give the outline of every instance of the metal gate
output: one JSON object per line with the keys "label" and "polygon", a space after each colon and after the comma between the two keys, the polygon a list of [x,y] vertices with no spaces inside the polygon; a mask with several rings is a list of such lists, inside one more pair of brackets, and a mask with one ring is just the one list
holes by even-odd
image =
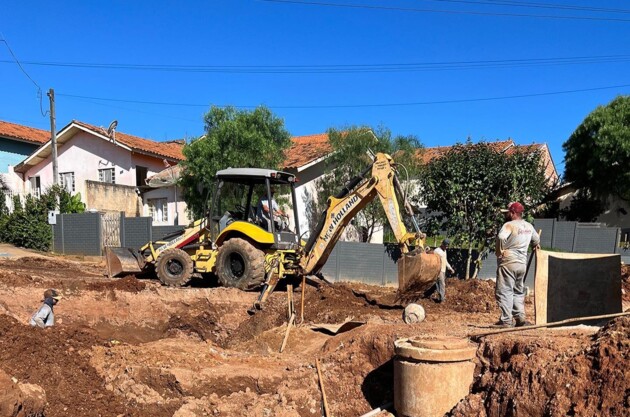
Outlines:
{"label": "metal gate", "polygon": [[121,214],[118,212],[112,212],[110,213],[102,213],[101,218],[102,242],[102,247],[121,247]]}

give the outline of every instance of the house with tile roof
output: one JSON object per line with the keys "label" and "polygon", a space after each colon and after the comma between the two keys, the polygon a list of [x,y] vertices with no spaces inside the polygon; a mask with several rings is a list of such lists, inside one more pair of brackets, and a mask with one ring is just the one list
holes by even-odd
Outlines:
{"label": "house with tile roof", "polygon": [[[312,135],[292,138],[292,145],[285,154],[285,170],[293,173],[300,179],[296,189],[298,209],[300,213],[306,213],[306,201],[316,194],[316,179],[325,174],[325,160],[332,151],[327,134]],[[533,153],[535,151],[539,151],[541,155],[541,162],[545,167],[546,174],[550,184],[556,184],[560,179],[547,144],[518,145],[511,139],[490,142],[488,143],[494,150],[510,155],[519,152]],[[446,154],[453,147],[450,146],[424,148],[418,151],[417,156],[425,164]],[[379,243],[383,242],[383,229],[382,227],[373,234],[372,243]],[[302,215],[300,230],[308,230],[308,222]]]}
{"label": "house with tile roof", "polygon": [[43,130],[12,123],[4,121],[0,121],[0,174],[11,192],[19,187],[13,172],[13,168],[25,158],[50,139],[50,132]]}
{"label": "house with tile roof", "polygon": [[332,147],[329,142],[327,133],[293,137],[291,146],[285,152],[285,159],[283,165],[283,170],[294,174],[298,179],[295,190],[296,192],[297,211],[301,214],[300,219],[300,231],[307,231],[310,229],[308,220],[306,214],[308,200],[317,195],[317,184],[316,180],[325,174],[326,168],[325,161],[332,151]]}
{"label": "house with tile roof", "polygon": [[[309,230],[308,220],[305,215],[308,200],[317,194],[317,179],[324,175],[326,170],[325,161],[332,151],[327,133],[293,137],[291,147],[285,151],[285,159],[283,165],[283,170],[295,174],[298,179],[296,190],[297,209],[301,216],[300,230],[305,231]],[[182,197],[182,193],[176,185],[181,172],[181,166],[171,166],[151,176],[147,181],[147,186],[149,190],[144,195],[170,194],[174,205],[176,201],[178,205],[177,211],[174,207],[168,212],[178,211],[183,219],[186,205]],[[550,181],[557,181],[558,175],[549,150],[546,144],[516,145],[512,139],[501,141],[491,142],[491,146],[502,152],[509,154],[516,152],[531,152],[535,150],[540,150]],[[452,147],[448,146],[427,148],[417,154],[426,163],[445,154]],[[372,242],[382,242],[383,237],[382,230],[374,234]],[[185,223],[179,221],[180,225]]]}
{"label": "house with tile roof", "polygon": [[[87,210],[123,212],[128,216],[137,216],[148,215],[154,217],[154,224],[172,225],[178,218],[181,224],[187,224],[185,209],[176,212],[175,206],[176,196],[161,191],[153,195],[149,192],[143,194],[142,189],[146,184],[147,178],[184,159],[182,151],[184,141],[158,142],[74,120],[57,132],[57,145],[58,183],[67,189],[72,194],[80,193]],[[22,194],[39,193],[53,184],[52,143],[47,141],[14,167],[14,175],[20,179]]]}
{"label": "house with tile roof", "polygon": [[[509,139],[496,141],[487,144],[496,151],[509,156],[518,153],[523,153],[532,154],[535,152],[540,152],[541,158],[541,162],[545,168],[545,174],[551,186],[559,182],[559,175],[556,168],[547,143],[535,143],[527,145],[517,145],[510,137]],[[422,163],[425,164],[446,154],[453,146],[444,146],[442,147],[436,147],[426,148],[418,152],[417,156],[422,159]]]}

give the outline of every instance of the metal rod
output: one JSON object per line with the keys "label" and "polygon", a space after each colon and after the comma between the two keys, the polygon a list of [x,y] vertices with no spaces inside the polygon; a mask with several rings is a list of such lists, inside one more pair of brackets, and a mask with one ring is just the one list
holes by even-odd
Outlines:
{"label": "metal rod", "polygon": [[538,325],[526,326],[511,328],[507,328],[484,332],[478,333],[469,334],[468,337],[473,338],[503,333],[515,332],[549,327],[581,321],[588,321],[593,320],[614,318],[624,316],[630,315],[630,311],[627,312],[593,316],[582,317],[567,319],[560,321],[554,322]]}
{"label": "metal rod", "polygon": [[[525,274],[523,280],[523,284],[526,281],[528,273],[530,269],[531,264],[536,252],[536,249],[533,249],[528,261]],[[542,234],[542,229],[539,229],[538,231],[539,239]]]}

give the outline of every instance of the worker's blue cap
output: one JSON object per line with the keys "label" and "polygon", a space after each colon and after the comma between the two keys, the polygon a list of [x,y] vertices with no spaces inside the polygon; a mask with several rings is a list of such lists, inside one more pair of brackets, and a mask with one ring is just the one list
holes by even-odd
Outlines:
{"label": "worker's blue cap", "polygon": [[442,241],[442,245],[450,245],[450,243],[451,243],[449,239],[445,239]]}

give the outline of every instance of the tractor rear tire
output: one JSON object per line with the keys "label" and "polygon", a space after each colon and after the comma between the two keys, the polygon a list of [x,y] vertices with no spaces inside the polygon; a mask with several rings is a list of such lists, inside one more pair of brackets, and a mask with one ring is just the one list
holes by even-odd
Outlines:
{"label": "tractor rear tire", "polygon": [[249,241],[239,238],[231,238],[218,249],[215,271],[221,286],[238,288],[242,290],[253,290],[258,288],[263,284],[265,277],[265,256],[263,251],[254,247]]}
{"label": "tractor rear tire", "polygon": [[156,274],[163,285],[174,287],[178,287],[186,285],[192,277],[193,269],[193,261],[185,251],[175,248],[164,250],[158,257],[155,266]]}

